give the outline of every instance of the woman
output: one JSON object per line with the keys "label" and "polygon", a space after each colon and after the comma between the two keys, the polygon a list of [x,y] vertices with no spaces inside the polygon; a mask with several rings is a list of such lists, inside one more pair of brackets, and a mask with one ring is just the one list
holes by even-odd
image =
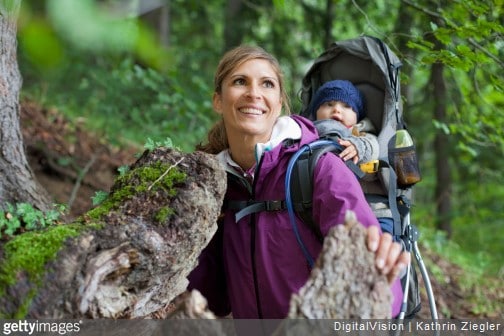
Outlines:
{"label": "woman", "polygon": [[[273,56],[258,47],[240,46],[226,53],[217,67],[214,86],[213,107],[222,118],[210,132],[208,143],[198,149],[215,154],[225,166],[228,173],[228,187],[225,200],[243,201],[252,200],[285,200],[284,182],[287,164],[291,156],[303,145],[317,139],[318,135],[312,123],[306,119],[298,116],[281,116],[282,108],[286,114],[290,113],[288,100],[279,64]],[[274,319],[287,317],[290,295],[298,291],[308,278],[310,269],[294,235],[286,210],[255,212],[235,222],[235,210],[224,207],[217,233],[202,254],[198,266],[190,275],[190,289],[199,289],[208,300],[210,309],[218,315],[223,316],[232,313],[234,318],[263,318]],[[390,235],[381,235],[378,223],[364,197],[357,180],[345,166],[341,159],[331,153],[320,159],[314,174],[313,214],[324,236],[332,226],[343,223],[346,210],[354,210],[359,221],[369,228],[368,243],[370,250],[376,252],[376,265],[392,282],[409,261],[409,254],[402,252],[399,244],[393,243]],[[321,245],[315,234],[305,225],[299,223],[298,228],[308,250],[315,260],[321,249]],[[395,296],[392,314],[397,315],[402,294],[398,280],[391,285]]]}

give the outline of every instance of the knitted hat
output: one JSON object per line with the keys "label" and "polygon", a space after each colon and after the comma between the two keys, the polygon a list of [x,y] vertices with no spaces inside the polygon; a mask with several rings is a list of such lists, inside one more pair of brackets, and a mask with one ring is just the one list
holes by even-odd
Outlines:
{"label": "knitted hat", "polygon": [[341,101],[349,105],[357,114],[357,121],[362,120],[365,116],[365,100],[364,96],[350,81],[344,80],[334,80],[325,83],[317,90],[310,105],[310,111],[313,119],[316,119],[316,112],[323,103],[330,101]]}

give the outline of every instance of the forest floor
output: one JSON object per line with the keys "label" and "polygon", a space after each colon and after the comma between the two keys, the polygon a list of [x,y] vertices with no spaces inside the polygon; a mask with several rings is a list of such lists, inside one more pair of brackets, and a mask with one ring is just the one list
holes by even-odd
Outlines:
{"label": "forest floor", "polygon": [[[109,191],[118,173],[117,169],[122,166],[132,164],[142,149],[133,147],[118,149],[104,142],[100,137],[85,130],[82,126],[69,123],[58,111],[41,108],[32,102],[24,101],[21,105],[21,127],[29,163],[38,180],[58,204],[70,204],[67,222],[93,208],[91,199],[97,191]],[[496,292],[492,285],[489,290],[486,286],[478,287],[479,295],[497,304],[497,310],[490,313],[481,313],[469,299],[476,288],[464,288],[460,284],[465,274],[461,268],[428,251],[422,251],[423,258],[437,265],[444,271],[443,279],[430,278],[440,317],[462,318],[479,317],[502,317],[504,313],[504,288]],[[429,304],[422,284],[422,310],[417,316],[423,318],[430,318]]]}

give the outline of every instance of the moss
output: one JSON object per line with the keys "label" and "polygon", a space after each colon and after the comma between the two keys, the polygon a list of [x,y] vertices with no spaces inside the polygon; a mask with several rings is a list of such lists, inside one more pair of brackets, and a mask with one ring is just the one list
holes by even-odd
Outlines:
{"label": "moss", "polygon": [[160,209],[159,210],[155,215],[154,218],[158,223],[162,223],[166,221],[174,212],[173,209],[172,209],[168,207],[164,207]]}
{"label": "moss", "polygon": [[121,203],[139,193],[154,193],[160,190],[165,191],[170,198],[176,195],[176,188],[173,186],[186,180],[185,173],[168,164],[156,162],[148,166],[142,166],[128,172],[123,175],[117,177],[115,184],[117,187],[109,197],[101,204],[87,213],[88,216],[93,219],[99,219],[103,216],[109,213]]}
{"label": "moss", "polygon": [[[169,196],[175,196],[176,190],[172,187],[177,183],[183,182],[186,178],[186,174],[182,172],[175,167],[158,161],[148,166],[143,166],[133,170],[117,178],[117,183],[121,185],[125,185],[127,190],[122,190],[122,196],[124,197],[136,192],[154,192],[161,189],[168,193]],[[134,187],[128,186],[133,182],[136,186]]]}
{"label": "moss", "polygon": [[[49,261],[53,260],[61,249],[66,239],[73,237],[78,236],[83,229],[89,228],[81,225],[70,224],[49,227],[48,230],[28,232],[15,237],[4,245],[4,259],[0,265],[0,295],[5,295],[7,287],[16,284],[18,272],[25,271],[31,282],[37,287],[41,286],[45,271],[45,266]],[[36,290],[32,289],[23,302],[19,310],[15,315],[16,318],[25,316],[31,303],[36,294]]]}

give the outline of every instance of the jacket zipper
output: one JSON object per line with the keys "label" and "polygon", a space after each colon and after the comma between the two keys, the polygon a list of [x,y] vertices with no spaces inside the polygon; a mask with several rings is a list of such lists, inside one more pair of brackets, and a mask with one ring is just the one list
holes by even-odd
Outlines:
{"label": "jacket zipper", "polygon": [[[256,301],[257,310],[259,319],[263,318],[262,306],[261,301],[259,289],[256,261],[255,249],[256,245],[256,215],[255,213],[250,216],[251,234],[251,254],[252,268]],[[256,183],[258,179],[261,165],[263,161],[264,153],[263,153],[256,167],[252,187],[252,200],[255,200]]]}

